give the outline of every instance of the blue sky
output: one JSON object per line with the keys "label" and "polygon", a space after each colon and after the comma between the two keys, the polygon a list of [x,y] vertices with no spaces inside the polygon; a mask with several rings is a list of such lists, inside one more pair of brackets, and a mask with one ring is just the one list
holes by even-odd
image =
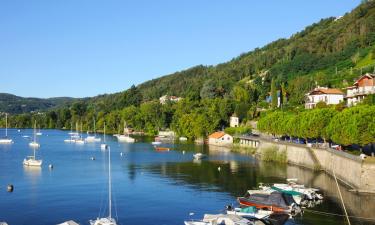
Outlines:
{"label": "blue sky", "polygon": [[66,0],[62,1],[44,0],[23,1],[13,0],[1,0],[0,5],[0,91],[27,97],[52,97],[61,96],[82,97],[121,91],[145,81],[200,64],[211,65],[224,62],[243,53],[282,37],[287,37],[322,18],[344,15],[358,5],[360,1],[324,0],[303,1],[299,0],[271,0],[267,1],[243,0],[230,1],[218,0],[156,0],[135,0],[131,1],[119,0]]}

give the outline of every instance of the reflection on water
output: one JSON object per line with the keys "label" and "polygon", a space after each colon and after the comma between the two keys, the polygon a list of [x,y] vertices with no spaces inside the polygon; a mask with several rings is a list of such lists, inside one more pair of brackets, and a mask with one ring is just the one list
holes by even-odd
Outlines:
{"label": "reflection on water", "polygon": [[[149,142],[125,143],[118,143],[110,135],[106,139],[111,147],[112,157],[113,193],[119,224],[129,225],[133,224],[152,225],[174,225],[183,224],[183,220],[189,219],[189,212],[195,212],[194,219],[200,218],[205,213],[221,213],[225,206],[235,202],[237,196],[241,196],[249,189],[256,188],[260,182],[265,183],[285,182],[285,178],[298,178],[300,182],[307,186],[320,187],[325,197],[324,202],[312,210],[343,214],[334,181],[331,177],[322,172],[316,172],[298,167],[273,163],[263,163],[248,155],[236,154],[222,148],[209,148],[205,146],[186,143],[182,144],[165,144],[174,150],[167,152],[156,152]],[[97,217],[100,212],[105,212],[107,192],[108,154],[100,150],[100,144],[79,145],[63,143],[67,136],[67,132],[53,130],[43,131],[40,141],[43,147],[38,153],[39,158],[43,159],[43,167],[22,167],[22,159],[31,153],[26,140],[21,135],[31,135],[33,130],[21,130],[22,134],[12,133],[15,143],[10,146],[0,146],[0,187],[5,187],[9,182],[15,185],[15,192],[0,191],[0,221],[4,220],[13,225],[28,224],[33,220],[37,224],[56,224],[72,219],[82,224],[88,224],[88,220]],[[342,193],[350,215],[372,218],[375,211],[375,200],[373,195],[358,195],[341,186]],[[307,211],[303,216],[288,222],[288,224],[311,225],[344,224],[344,217],[318,215]],[[195,152],[202,152],[208,157],[201,160],[192,160]],[[352,219],[352,224],[367,225],[375,223]],[[48,169],[48,164],[54,164],[54,170]],[[89,160],[93,156],[97,160]]]}
{"label": "reflection on water", "polygon": [[[212,156],[211,151],[209,158],[213,156],[215,160],[193,160],[185,162],[146,165],[141,168],[153,174],[161,174],[168,177],[173,180],[175,185],[188,185],[193,188],[203,191],[217,191],[229,193],[233,196],[233,203],[236,197],[243,195],[248,189],[257,188],[259,183],[285,183],[285,178],[297,178],[299,182],[309,187],[319,187],[325,198],[323,204],[320,204],[311,210],[332,213],[343,215],[341,203],[338,197],[337,187],[333,178],[323,172],[316,172],[306,169],[290,165],[286,165],[275,163],[269,163],[259,162],[255,160],[243,161],[228,160],[228,154],[221,155],[216,152]],[[351,216],[356,217],[373,218],[375,210],[375,195],[359,195],[350,191],[347,187],[340,185],[344,200],[348,211]],[[327,224],[345,224],[345,218],[340,216],[325,216],[319,215],[312,211],[306,210],[303,216],[289,222],[289,224],[304,224],[308,225]],[[371,220],[351,218],[352,223],[366,225],[375,224],[375,219]],[[221,168],[220,172],[217,167]]]}

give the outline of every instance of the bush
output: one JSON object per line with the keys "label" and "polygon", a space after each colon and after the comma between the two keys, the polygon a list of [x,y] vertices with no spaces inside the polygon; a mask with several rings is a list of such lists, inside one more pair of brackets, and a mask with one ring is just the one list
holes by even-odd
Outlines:
{"label": "bush", "polygon": [[271,147],[264,149],[261,154],[261,160],[267,162],[280,162],[285,163],[287,162],[287,158],[286,151],[281,151],[276,147]]}
{"label": "bush", "polygon": [[242,126],[240,127],[229,127],[225,129],[225,132],[233,136],[234,135],[238,135],[247,134],[251,132],[251,128],[246,126]]}

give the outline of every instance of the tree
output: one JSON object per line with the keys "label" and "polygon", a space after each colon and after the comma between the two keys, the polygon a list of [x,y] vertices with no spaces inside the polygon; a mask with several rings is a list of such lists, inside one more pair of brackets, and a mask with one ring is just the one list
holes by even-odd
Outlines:
{"label": "tree", "polygon": [[276,80],[272,79],[271,84],[271,107],[273,108],[277,108],[278,106],[278,95],[276,87],[275,81]]}
{"label": "tree", "polygon": [[347,108],[340,113],[333,117],[327,128],[327,133],[331,139],[335,142],[340,144],[345,145],[357,144],[363,146],[375,142],[375,106],[357,106],[355,107]]}
{"label": "tree", "polygon": [[207,80],[204,84],[200,92],[200,96],[202,99],[207,98],[214,98],[216,95],[216,90],[215,85],[213,81],[214,80]]}

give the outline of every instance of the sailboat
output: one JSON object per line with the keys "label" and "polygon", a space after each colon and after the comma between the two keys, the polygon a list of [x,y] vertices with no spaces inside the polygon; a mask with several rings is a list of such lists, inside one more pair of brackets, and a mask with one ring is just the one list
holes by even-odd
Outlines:
{"label": "sailboat", "polygon": [[129,132],[127,131],[129,131],[126,125],[126,122],[124,122],[124,134],[122,135],[118,135],[117,138],[119,142],[123,142],[134,143],[135,141],[135,139],[129,136]]}
{"label": "sailboat", "polygon": [[78,144],[84,144],[85,142],[82,137],[82,122],[81,124],[81,132],[78,139],[76,139],[75,143]]}
{"label": "sailboat", "polygon": [[106,150],[108,147],[108,145],[106,143],[106,131],[105,133],[106,129],[106,125],[104,121],[103,139],[103,143],[101,144],[101,148],[102,150]]}
{"label": "sailboat", "polygon": [[94,125],[94,135],[92,136],[88,135],[85,140],[87,142],[100,142],[101,140],[101,138],[97,138],[96,135],[95,119],[93,119]]}
{"label": "sailboat", "polygon": [[65,139],[64,142],[69,143],[75,143],[76,139],[76,138],[73,137],[78,135],[78,133],[74,133],[73,130],[73,125],[71,122],[71,130],[68,134],[70,135],[70,139]]}
{"label": "sailboat", "polygon": [[98,218],[95,220],[90,220],[90,225],[117,225],[116,219],[112,218],[112,209],[111,184],[111,164],[110,151],[110,147],[108,147],[108,185],[109,203],[109,208],[108,206],[109,212],[109,216],[104,218]]}
{"label": "sailboat", "polygon": [[5,114],[6,116],[6,126],[5,133],[5,137],[0,139],[0,144],[9,144],[13,143],[12,139],[8,138],[7,125],[7,114]]}
{"label": "sailboat", "polygon": [[36,122],[35,120],[34,127],[34,141],[28,144],[33,148],[33,154],[32,156],[28,156],[23,160],[23,164],[26,166],[41,166],[42,164],[42,160],[37,160],[36,157],[36,149],[41,146],[36,141]]}
{"label": "sailboat", "polygon": [[32,142],[29,143],[29,146],[35,148],[39,148],[40,146],[41,145],[37,142],[36,137],[37,133],[36,135],[36,121],[34,121],[34,128],[33,135],[34,133],[33,137],[34,137]]}

